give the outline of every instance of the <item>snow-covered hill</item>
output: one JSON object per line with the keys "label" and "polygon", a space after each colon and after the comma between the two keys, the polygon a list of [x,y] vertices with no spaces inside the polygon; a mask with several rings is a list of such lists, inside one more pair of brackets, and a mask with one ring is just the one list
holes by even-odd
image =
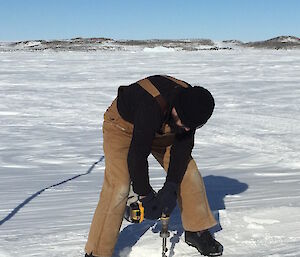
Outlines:
{"label": "snow-covered hill", "polygon": [[[211,207],[219,223],[213,230],[215,237],[225,246],[224,257],[281,257],[300,256],[300,105],[300,51],[251,50],[242,48],[235,51],[163,51],[159,49],[151,51],[98,51],[90,52],[44,51],[32,52],[24,51],[0,53],[0,257],[31,257],[36,256],[59,257],[82,257],[91,219],[99,197],[104,171],[101,123],[103,114],[115,96],[119,85],[125,85],[152,74],[169,74],[187,81],[195,85],[202,85],[212,92],[216,100],[216,108],[212,119],[197,132],[193,155],[203,175]],[[161,257],[161,239],[159,235],[160,223],[147,221],[139,225],[123,223],[114,257]],[[171,217],[171,236],[168,241],[169,257],[199,256],[198,252],[184,243],[182,227],[178,208]],[[152,186],[157,190],[163,185],[165,175],[152,156],[149,160]]]}

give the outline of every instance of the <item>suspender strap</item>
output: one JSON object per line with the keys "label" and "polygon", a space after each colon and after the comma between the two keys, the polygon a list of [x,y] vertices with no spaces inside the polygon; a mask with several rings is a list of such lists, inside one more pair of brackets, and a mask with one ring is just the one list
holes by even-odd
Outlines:
{"label": "suspender strap", "polygon": [[[161,95],[159,91],[152,83],[149,79],[145,78],[137,82],[140,86],[155,98],[160,106],[163,113],[165,113],[167,110],[168,105],[164,98]],[[182,87],[186,88],[190,86],[189,85],[183,81],[177,79],[169,76],[163,76],[163,77],[174,82]]]}
{"label": "suspender strap", "polygon": [[159,95],[160,95],[160,93],[157,88],[153,85],[149,79],[143,79],[137,82],[142,88],[143,88],[150,94],[155,98],[156,97]]}
{"label": "suspender strap", "polygon": [[161,109],[164,114],[167,110],[168,105],[164,98],[161,95],[157,88],[153,85],[149,79],[143,79],[137,82],[137,83],[145,90],[154,97],[160,106]]}

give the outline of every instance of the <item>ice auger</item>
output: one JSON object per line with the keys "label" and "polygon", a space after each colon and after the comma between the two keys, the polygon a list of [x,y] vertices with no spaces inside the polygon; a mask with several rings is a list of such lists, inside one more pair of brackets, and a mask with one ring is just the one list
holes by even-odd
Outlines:
{"label": "ice auger", "polygon": [[168,250],[166,246],[167,239],[170,235],[170,232],[168,230],[169,218],[171,218],[167,215],[163,213],[160,219],[162,223],[162,227],[161,229],[160,236],[162,239],[162,257],[167,257],[166,254],[166,253]]}

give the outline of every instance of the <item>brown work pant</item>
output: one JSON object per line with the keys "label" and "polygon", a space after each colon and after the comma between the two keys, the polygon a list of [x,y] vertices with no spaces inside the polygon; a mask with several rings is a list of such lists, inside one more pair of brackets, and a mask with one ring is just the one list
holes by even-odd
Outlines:
{"label": "brown work pant", "polygon": [[[88,254],[92,253],[94,256],[103,257],[108,257],[112,256],[121,225],[129,191],[130,184],[130,180],[127,163],[127,157],[132,135],[133,126],[120,117],[116,107],[116,101],[114,101],[104,115],[103,132],[103,145],[105,156],[105,175],[99,202],[94,214],[87,242],[85,249]],[[182,219],[183,229],[190,231],[201,231],[217,224],[212,214],[207,200],[205,188],[203,181],[193,158],[189,163],[181,184],[178,199]],[[172,144],[173,136],[166,136],[164,137],[158,137],[154,140],[152,148],[152,154],[167,172],[170,159],[170,145]]]}

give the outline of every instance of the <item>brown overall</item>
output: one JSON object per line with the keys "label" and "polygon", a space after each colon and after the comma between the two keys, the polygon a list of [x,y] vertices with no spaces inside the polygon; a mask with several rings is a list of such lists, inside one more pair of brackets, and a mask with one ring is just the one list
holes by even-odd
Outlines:
{"label": "brown overall", "polygon": [[[118,114],[116,98],[104,114],[103,131],[103,147],[105,155],[105,175],[99,202],[94,214],[87,242],[85,248],[86,253],[99,257],[110,257],[112,256],[122,222],[130,186],[130,180],[127,162],[127,157],[132,136],[133,129],[133,125],[125,120]],[[213,227],[216,223],[211,211],[207,200],[205,188],[202,177],[196,165],[195,161],[191,159],[181,183],[178,198],[178,202],[181,212],[183,228],[188,231],[199,231]],[[167,132],[162,135],[157,134],[153,142],[151,153],[167,172],[170,159],[170,149],[174,138],[174,134]],[[138,82],[142,87],[154,97],[157,97],[160,93],[149,80],[145,79]],[[184,87],[183,81],[175,81],[179,84]],[[166,125],[165,131],[169,130]]]}

